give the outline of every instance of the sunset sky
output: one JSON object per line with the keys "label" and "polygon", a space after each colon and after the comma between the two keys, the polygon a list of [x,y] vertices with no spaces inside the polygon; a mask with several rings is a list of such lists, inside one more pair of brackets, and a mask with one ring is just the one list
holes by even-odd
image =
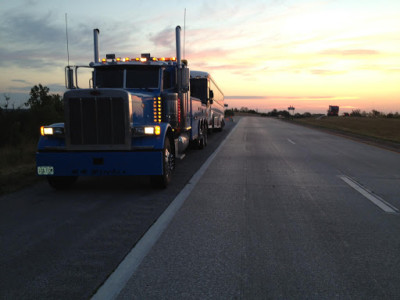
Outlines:
{"label": "sunset sky", "polygon": [[142,53],[148,52],[155,56],[175,56],[174,27],[178,25],[184,26],[184,11],[186,7],[185,53],[190,69],[210,72],[225,95],[229,107],[240,107],[256,108],[260,111],[282,110],[291,105],[295,107],[295,112],[326,112],[329,105],[339,105],[342,112],[358,109],[369,111],[373,109],[386,112],[400,112],[400,0],[296,0],[272,0],[244,1],[234,0],[158,1],[46,0],[0,0],[0,104],[4,104],[4,93],[15,102],[28,100],[31,86],[40,83],[49,87],[52,92],[64,93],[64,68],[67,62],[65,23],[65,14],[68,14],[68,25],[70,64],[88,65],[93,59],[93,28],[100,28],[100,56],[104,57],[106,53],[114,53],[118,56],[138,56]]}

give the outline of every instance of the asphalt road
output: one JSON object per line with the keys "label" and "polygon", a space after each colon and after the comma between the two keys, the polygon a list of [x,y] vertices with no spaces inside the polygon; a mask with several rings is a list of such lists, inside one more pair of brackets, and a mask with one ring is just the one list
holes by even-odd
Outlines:
{"label": "asphalt road", "polygon": [[211,134],[208,140],[208,145],[204,150],[188,149],[185,158],[177,163],[172,182],[166,191],[151,188],[149,177],[112,177],[80,178],[72,190],[60,192],[52,190],[45,181],[24,190],[0,197],[0,299],[87,299],[91,297],[148,229],[182,189],[193,175],[227,135],[236,124],[229,121],[223,131]]}
{"label": "asphalt road", "polygon": [[361,143],[277,120],[262,118],[244,118],[224,145],[163,234],[145,258],[117,299],[369,299],[400,299],[400,220],[397,208],[400,208],[400,154]]}
{"label": "asphalt road", "polygon": [[[119,295],[119,299],[327,299],[398,299],[400,295],[400,214],[400,165],[399,154],[336,136],[273,119],[261,118],[243,118],[226,141],[168,226]],[[53,191],[44,183],[0,198],[0,299],[86,299],[91,297],[178,194],[235,125],[230,122],[225,131],[212,135],[206,150],[190,150],[185,159],[179,162],[172,185],[165,191],[151,189],[147,178],[91,178],[82,180],[70,191],[60,193]]]}

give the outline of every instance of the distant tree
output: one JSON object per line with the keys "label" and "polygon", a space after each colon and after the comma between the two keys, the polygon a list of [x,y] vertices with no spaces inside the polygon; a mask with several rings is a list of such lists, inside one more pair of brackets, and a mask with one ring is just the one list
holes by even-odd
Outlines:
{"label": "distant tree", "polygon": [[307,118],[312,117],[311,113],[309,112],[305,112],[304,114],[303,112],[303,117]]}
{"label": "distant tree", "polygon": [[277,117],[278,116],[278,112],[277,109],[273,109],[270,113],[269,115],[272,117]]}
{"label": "distant tree", "polygon": [[3,95],[5,101],[5,105],[4,103],[1,107],[0,105],[0,109],[4,108],[6,111],[9,107],[10,101],[10,97],[8,95],[4,94]]}
{"label": "distant tree", "polygon": [[387,114],[386,117],[389,118],[400,118],[400,116],[398,112],[394,113],[390,112],[392,113]]}
{"label": "distant tree", "polygon": [[299,113],[295,113],[294,118],[302,118],[303,116]]}
{"label": "distant tree", "polygon": [[352,110],[352,112],[350,114],[351,117],[360,117],[362,116],[361,111],[360,109],[354,109],[356,110]]}
{"label": "distant tree", "polygon": [[280,115],[286,118],[290,118],[291,116],[289,112],[290,111],[284,110],[283,111],[279,111],[278,114],[279,115]]}
{"label": "distant tree", "polygon": [[24,104],[34,110],[39,110],[45,107],[51,107],[55,109],[60,114],[63,110],[63,100],[60,95],[56,94],[49,94],[50,89],[47,87],[40,84],[32,87],[30,93],[30,99]]}
{"label": "distant tree", "polygon": [[227,117],[234,116],[234,112],[233,109],[228,109],[226,110],[225,111],[225,117]]}
{"label": "distant tree", "polygon": [[363,117],[367,117],[368,115],[368,114],[365,110],[361,112],[361,116]]}
{"label": "distant tree", "polygon": [[372,110],[370,114],[372,117],[384,117],[385,115],[384,113],[376,110]]}

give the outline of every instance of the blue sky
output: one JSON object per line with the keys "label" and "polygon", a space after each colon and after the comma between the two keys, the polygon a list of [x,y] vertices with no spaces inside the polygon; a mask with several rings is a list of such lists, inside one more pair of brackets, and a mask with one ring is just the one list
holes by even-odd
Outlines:
{"label": "blue sky", "polygon": [[104,57],[106,53],[114,53],[118,56],[136,56],[146,52],[159,56],[175,55],[174,29],[177,24],[183,27],[184,11],[186,7],[186,41],[185,52],[191,69],[209,71],[222,89],[231,108],[245,106],[262,110],[284,109],[293,104],[298,111],[324,112],[329,104],[338,104],[346,110],[358,109],[367,110],[400,111],[400,1],[317,0],[291,1],[282,0],[246,1],[200,1],[89,1],[27,0],[3,1],[0,7],[0,69],[0,105],[5,93],[13,99],[28,99],[31,86],[39,83],[48,86],[52,92],[62,93],[64,89],[64,68],[67,63],[65,28],[65,14],[68,14],[70,64],[86,65],[93,60],[93,28],[100,28],[100,55]]}

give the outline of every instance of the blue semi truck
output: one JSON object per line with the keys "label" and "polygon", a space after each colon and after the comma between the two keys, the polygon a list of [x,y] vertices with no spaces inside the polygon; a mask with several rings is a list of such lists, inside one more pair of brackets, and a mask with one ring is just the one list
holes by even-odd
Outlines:
{"label": "blue semi truck", "polygon": [[[65,122],[42,126],[36,158],[38,175],[47,177],[49,184],[56,189],[63,189],[69,187],[81,176],[113,176],[150,175],[153,185],[166,188],[170,181],[176,159],[182,158],[185,150],[191,142],[201,148],[206,147],[208,126],[207,113],[207,104],[196,98],[190,96],[190,74],[186,61],[181,61],[181,28],[176,26],[176,57],[153,57],[149,54],[143,54],[139,57],[131,57],[120,58],[108,53],[105,58],[100,59],[98,43],[99,29],[94,29],[94,61],[87,66],[66,66],[66,91],[63,98],[65,107]],[[91,87],[87,89],[78,88],[78,69],[83,67],[92,69]]]}

